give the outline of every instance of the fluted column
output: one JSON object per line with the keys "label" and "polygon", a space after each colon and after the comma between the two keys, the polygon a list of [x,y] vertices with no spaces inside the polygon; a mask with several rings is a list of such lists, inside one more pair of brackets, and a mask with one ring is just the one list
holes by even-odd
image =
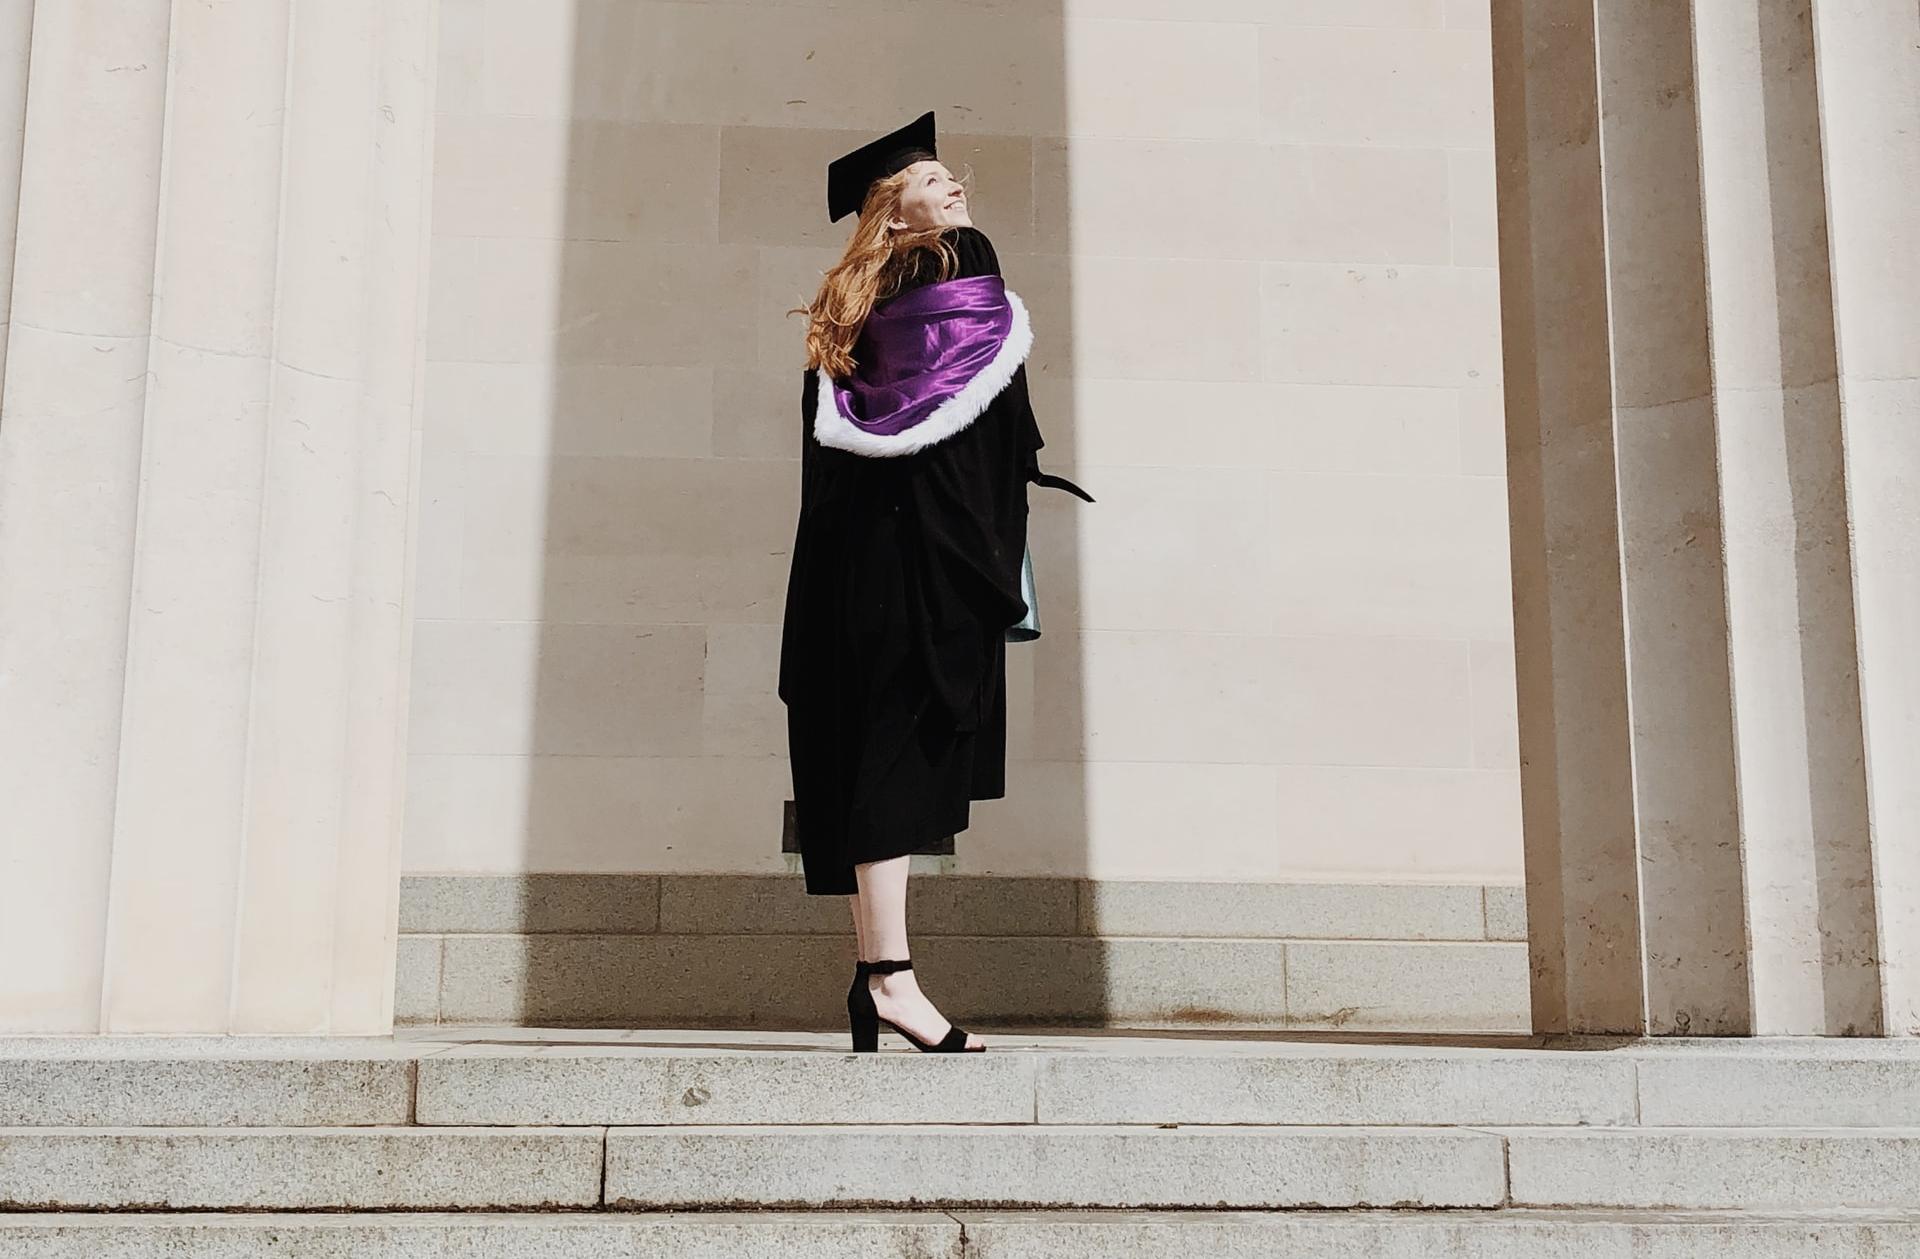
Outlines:
{"label": "fluted column", "polygon": [[274,0],[215,6],[154,0],[78,0],[33,6],[0,437],[0,950],[0,1027],[27,1030],[376,1033],[391,1027],[409,619],[407,574],[422,342],[436,0]]}
{"label": "fluted column", "polygon": [[1852,547],[1857,665],[1862,710],[1866,832],[1876,910],[1875,973],[1883,1035],[1920,1035],[1920,315],[1920,212],[1915,209],[1920,177],[1920,9],[1878,0],[1824,0],[1813,6],[1815,63],[1825,169],[1842,447]]}
{"label": "fluted column", "polygon": [[1920,928],[1915,912],[1920,691],[1912,644],[1920,633],[1920,450],[1913,388],[1920,287],[1900,253],[1920,136],[1913,7],[1824,1],[1494,0],[1496,128],[1523,794],[1535,1025],[1542,1031],[1903,1036],[1918,1030],[1913,979]]}

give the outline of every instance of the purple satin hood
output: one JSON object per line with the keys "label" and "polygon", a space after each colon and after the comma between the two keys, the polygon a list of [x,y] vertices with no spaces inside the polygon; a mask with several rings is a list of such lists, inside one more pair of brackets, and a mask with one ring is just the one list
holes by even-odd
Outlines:
{"label": "purple satin hood", "polygon": [[1032,333],[1025,307],[998,275],[967,277],[923,285],[876,304],[866,319],[854,354],[859,367],[844,381],[822,376],[814,433],[821,443],[864,455],[883,456],[911,453],[966,428],[1008,383],[1031,349]]}

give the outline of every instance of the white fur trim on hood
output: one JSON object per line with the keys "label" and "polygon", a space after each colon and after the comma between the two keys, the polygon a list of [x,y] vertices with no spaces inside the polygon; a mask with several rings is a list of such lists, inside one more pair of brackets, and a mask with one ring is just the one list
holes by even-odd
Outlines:
{"label": "white fur trim on hood", "polygon": [[831,378],[820,368],[814,368],[819,381],[813,434],[820,444],[867,456],[883,457],[910,454],[958,433],[972,423],[1011,380],[1030,352],[1033,335],[1027,310],[1016,293],[1010,289],[1005,290],[1013,321],[1007,335],[991,360],[953,394],[940,403],[920,422],[897,434],[879,434],[861,428],[841,412]]}

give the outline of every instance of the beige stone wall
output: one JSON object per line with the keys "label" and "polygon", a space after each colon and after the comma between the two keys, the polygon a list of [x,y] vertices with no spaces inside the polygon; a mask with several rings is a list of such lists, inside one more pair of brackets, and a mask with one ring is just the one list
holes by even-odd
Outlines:
{"label": "beige stone wall", "polygon": [[1110,0],[1104,3],[546,0],[444,0],[406,865],[409,870],[779,871],[782,802],[789,792],[782,707],[772,691],[797,484],[800,321],[781,312],[807,298],[846,232],[823,221],[823,163],[863,137],[936,107],[948,163],[973,170],[975,213],[1037,321],[1031,376],[1050,469],[1074,477],[1099,503],[1035,487],[1030,496],[1044,638],[1010,648],[1010,798],[976,805],[952,867],[973,873],[1244,880],[1518,878],[1520,866],[1485,0]]}

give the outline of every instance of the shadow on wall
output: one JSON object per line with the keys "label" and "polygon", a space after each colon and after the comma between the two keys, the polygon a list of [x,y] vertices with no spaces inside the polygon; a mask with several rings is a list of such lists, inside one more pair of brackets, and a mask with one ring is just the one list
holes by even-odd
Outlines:
{"label": "shadow on wall", "polygon": [[[784,709],[775,692],[783,604],[798,506],[803,319],[783,312],[810,299],[843,246],[852,222],[828,223],[823,199],[827,161],[929,108],[937,110],[942,159],[969,181],[975,222],[993,238],[1009,281],[1035,312],[1030,379],[1065,381],[1072,340],[1064,232],[1037,236],[1035,154],[1066,129],[1062,26],[1058,5],[839,6],[747,3],[580,3],[575,7],[565,137],[565,200],[548,340],[526,350],[551,366],[544,536],[528,629],[538,635],[524,821],[524,869],[790,871],[798,882],[798,856],[782,856],[784,801],[791,796]],[[1035,668],[1052,674],[1051,694],[1080,695],[1078,646],[1066,623],[1037,643],[1008,645],[1008,798],[976,804],[952,858],[915,857],[915,872],[1004,868],[994,855],[1046,846],[1046,867],[1075,872],[1087,865],[1083,770],[1072,760],[1033,769]],[[1042,608],[1076,606],[1075,521],[1062,493],[1029,493]],[[764,991],[770,955],[745,951],[730,965],[710,958],[702,982]],[[1056,455],[1072,398],[1059,388],[1036,392],[1040,425]],[[1078,713],[1047,712],[1050,745],[1079,746]],[[526,6],[516,21],[565,23],[565,6]],[[1105,976],[1080,974],[1078,1005],[1099,1001]],[[853,957],[852,921],[837,897],[845,957]],[[513,47],[510,31],[488,31],[489,52]],[[540,973],[539,938],[528,939],[528,976]]]}
{"label": "shadow on wall", "polygon": [[[952,858],[926,858],[916,887],[945,897],[952,874],[1193,882],[1231,886],[1517,882],[1520,844],[1485,2],[1115,5],[1067,20],[1057,5],[963,0],[935,8],[886,0],[445,0],[436,178],[435,267],[406,869],[509,876],[533,872],[756,875],[799,883],[781,840],[791,783],[776,667],[798,496],[803,304],[846,241],[823,207],[826,162],[931,107],[948,163],[971,174],[974,212],[1035,319],[1029,379],[1049,470],[1073,477],[1101,500],[1028,489],[1044,637],[1008,647],[1008,798],[976,804]],[[710,988],[746,992],[853,952],[844,902],[815,897],[806,930],[751,951],[687,952],[685,921],[654,946],[681,975],[711,956]],[[448,992],[487,976],[548,974],[546,941],[469,929],[445,937]],[[1356,946],[1323,957],[1330,977],[1311,1008],[1380,1007],[1379,982],[1410,978],[1399,951]],[[1094,973],[1070,968],[1090,1014],[1120,1007],[1131,964],[1102,949]],[[1208,939],[1194,972],[1154,971],[1165,991],[1186,993],[1218,971]],[[1101,912],[1072,946],[1131,934]],[[1008,957],[1037,965],[1031,923]]]}

